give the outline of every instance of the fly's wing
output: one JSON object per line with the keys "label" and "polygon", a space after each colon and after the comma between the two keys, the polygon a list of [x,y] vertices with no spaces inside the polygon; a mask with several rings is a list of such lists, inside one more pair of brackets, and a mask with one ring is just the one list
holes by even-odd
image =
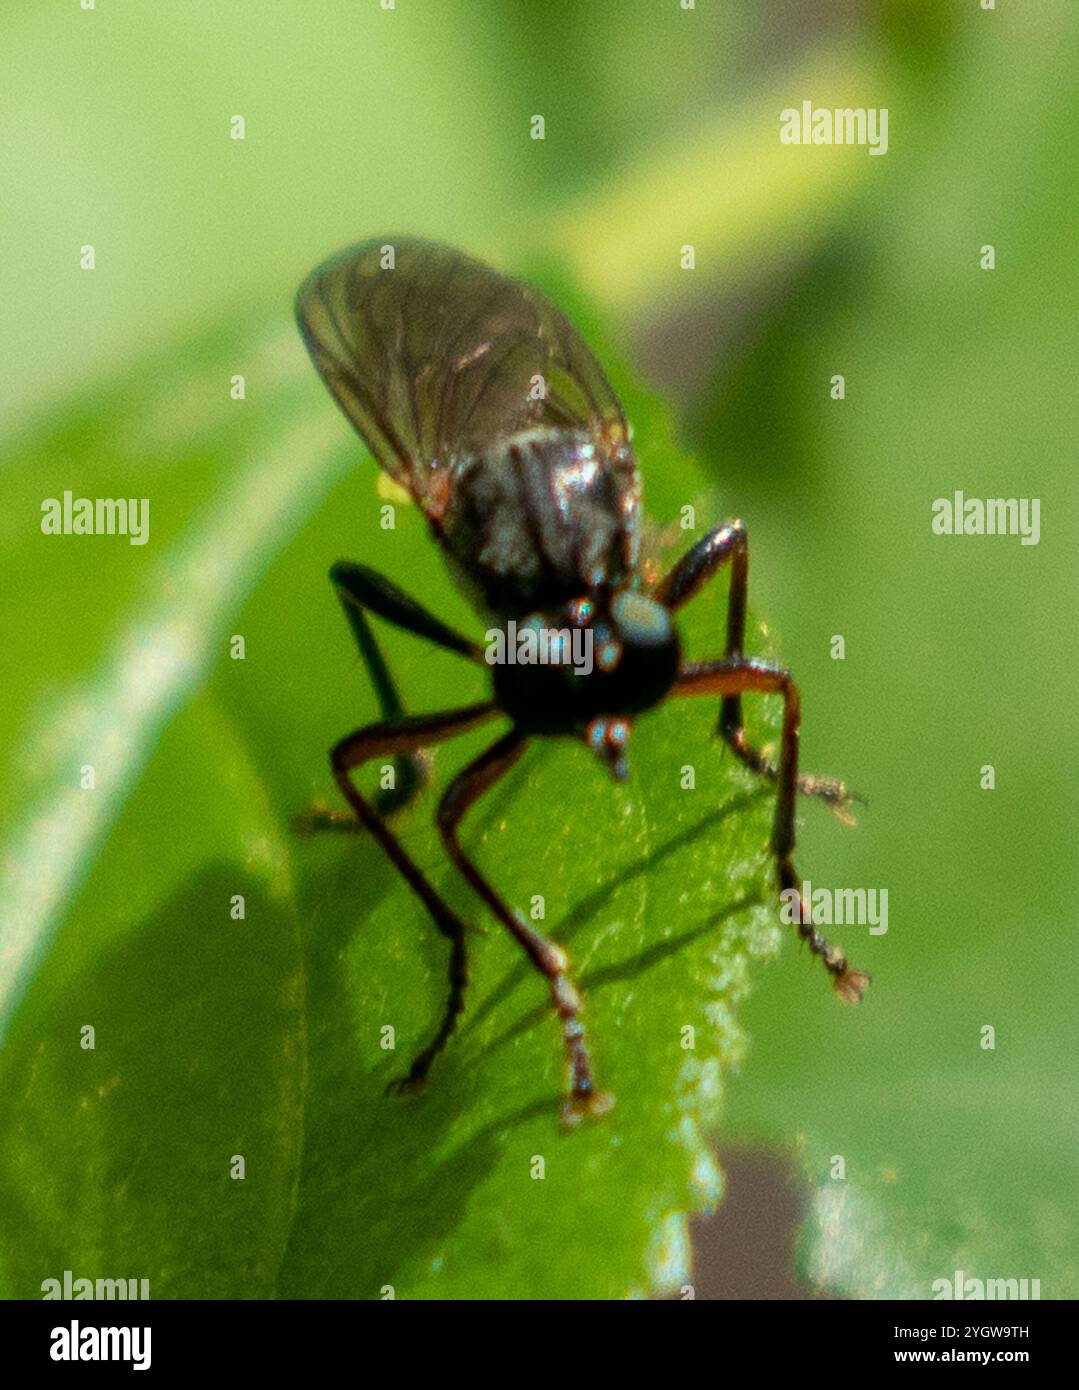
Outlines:
{"label": "fly's wing", "polygon": [[475,451],[502,435],[545,424],[587,429],[613,456],[628,456],[628,434],[622,408],[599,364],[565,316],[538,292],[453,249],[413,239],[383,240],[357,245],[318,267],[301,286],[296,304],[299,326],[317,368],[339,404],[384,468],[423,505],[430,496],[436,477],[461,456]]}

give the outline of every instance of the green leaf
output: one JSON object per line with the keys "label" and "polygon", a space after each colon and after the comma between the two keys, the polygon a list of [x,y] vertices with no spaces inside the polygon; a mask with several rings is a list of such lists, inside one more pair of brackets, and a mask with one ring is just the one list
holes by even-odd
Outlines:
{"label": "green leaf", "polygon": [[[710,1150],[726,1073],[745,1047],[737,1016],[752,958],[772,955],[779,940],[766,850],[773,801],[716,745],[714,701],[673,703],[637,725],[629,786],[616,789],[583,747],[539,746],[466,821],[465,841],[513,905],[528,912],[542,896],[545,928],[572,953],[601,1084],[618,1098],[610,1116],[566,1134],[558,1126],[563,1061],[543,982],[446,865],[431,826],[431,794],[399,822],[406,845],[471,923],[471,984],[464,1021],[418,1098],[384,1094],[437,1024],[446,993],[447,947],[376,846],[360,835],[296,838],[290,823],[314,799],[335,801],[325,753],[338,736],[376,716],[374,700],[325,575],[333,560],[362,557],[467,630],[477,632],[414,508],[399,508],[396,531],[380,530],[378,476],[306,365],[290,326],[272,324],[217,337],[61,414],[18,444],[11,476],[23,506],[35,511],[61,457],[64,483],[83,495],[151,496],[151,543],[34,534],[13,557],[22,587],[2,638],[19,659],[9,712],[18,737],[4,776],[6,901],[0,1177],[6,1293],[34,1297],[46,1277],[148,1277],[152,1296],[250,1296],[463,1297],[616,1297],[676,1288],[690,1277],[686,1215],[715,1205],[722,1184]],[[639,442],[648,498],[661,521],[697,502],[697,534],[716,519],[696,468],[673,448],[661,408],[620,379]],[[385,641],[409,708],[423,711],[477,698],[483,673],[397,633]],[[722,649],[724,584],[691,610],[686,641],[702,657]],[[484,730],[437,751],[438,782],[493,736]],[[228,399],[235,364],[247,366],[247,400]],[[245,637],[245,659],[230,659],[231,635]],[[35,656],[43,613],[53,639]],[[776,712],[767,710],[758,733],[771,738]]]}

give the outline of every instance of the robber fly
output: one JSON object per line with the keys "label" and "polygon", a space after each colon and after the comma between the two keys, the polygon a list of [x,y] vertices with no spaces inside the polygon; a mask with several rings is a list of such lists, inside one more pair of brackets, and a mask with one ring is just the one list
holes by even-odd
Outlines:
{"label": "robber fly", "polygon": [[[372,614],[484,666],[484,649],[424,609],[391,581],[362,564],[337,563],[330,574],[372,678],[383,718],[342,739],[331,751],[332,773],[359,823],[375,837],[450,943],[449,999],[438,1031],[397,1087],[417,1088],[451,1035],[463,1008],[467,969],[464,924],[438,894],[388,825],[390,808],[368,799],[352,784],[353,771],[374,758],[395,758],[401,772],[398,805],[420,787],[419,752],[502,715],[511,727],[453,779],[439,801],[435,819],[447,854],[548,983],[568,1062],[567,1121],[605,1110],[612,1102],[595,1088],[577,991],[566,952],[508,906],[461,846],[458,830],[468,809],[518,762],[531,738],[556,735],[582,740],[616,779],[626,778],[628,743],[635,718],[671,695],[719,698],[719,732],[742,763],[779,788],[771,844],[779,889],[799,891],[793,860],[796,792],[820,797],[841,815],[851,798],[842,782],[798,775],[799,692],[787,669],[744,654],[748,557],[746,530],[736,519],[703,538],[652,588],[639,560],[641,484],[622,407],[598,362],[565,316],[538,291],[450,248],[414,239],[385,239],[356,245],[315,269],[297,293],[297,320],[313,361],[336,401],[381,464],[422,510],[454,576],[489,623],[591,634],[598,657],[588,675],[566,662],[493,665],[490,699],[433,714],[406,714],[368,619]],[[684,661],[673,616],[726,564],[732,573],[724,656],[704,663]],[[776,694],[785,706],[780,751],[775,764],[746,740],[740,699],[746,693]],[[869,980],[813,927],[809,912],[797,911],[798,931],[829,971],[840,998],[857,1002]]]}

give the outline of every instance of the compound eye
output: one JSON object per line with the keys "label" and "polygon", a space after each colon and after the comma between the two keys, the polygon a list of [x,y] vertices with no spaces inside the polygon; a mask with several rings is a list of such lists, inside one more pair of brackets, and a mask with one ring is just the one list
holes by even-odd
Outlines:
{"label": "compound eye", "polygon": [[596,652],[595,663],[601,671],[609,672],[615,669],[618,665],[622,655],[622,643],[611,637],[601,642]]}
{"label": "compound eye", "polygon": [[611,615],[624,640],[636,645],[661,645],[669,640],[671,635],[671,625],[669,611],[659,602],[643,594],[627,590],[617,595],[612,604]]}

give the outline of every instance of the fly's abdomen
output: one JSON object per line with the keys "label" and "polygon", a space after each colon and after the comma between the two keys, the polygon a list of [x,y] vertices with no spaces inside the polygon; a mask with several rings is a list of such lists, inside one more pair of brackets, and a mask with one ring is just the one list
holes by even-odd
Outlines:
{"label": "fly's abdomen", "polygon": [[511,435],[456,465],[447,513],[442,522],[442,538],[462,578],[489,610],[510,615],[552,607],[603,586],[621,583],[635,563],[636,470],[629,456],[612,457],[586,432],[543,427]]}

